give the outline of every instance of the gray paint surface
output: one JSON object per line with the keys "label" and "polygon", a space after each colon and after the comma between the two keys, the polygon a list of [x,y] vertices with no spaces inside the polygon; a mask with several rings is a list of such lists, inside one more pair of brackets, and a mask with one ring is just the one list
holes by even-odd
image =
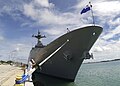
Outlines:
{"label": "gray paint surface", "polygon": [[33,58],[36,63],[38,64],[46,58],[57,49],[68,40],[70,41],[56,53],[46,62],[40,67],[43,69],[39,70],[39,74],[40,73],[56,77],[61,78],[67,79],[73,81],[74,81],[78,71],[84,59],[83,57],[83,53],[86,51],[89,51],[95,42],[98,38],[102,31],[102,28],[98,26],[88,26],[86,27],[77,29],[66,34],[65,34],[52,42],[50,44],[45,47],[41,49],[40,48],[36,48],[32,49],[30,53],[30,57],[28,58]]}

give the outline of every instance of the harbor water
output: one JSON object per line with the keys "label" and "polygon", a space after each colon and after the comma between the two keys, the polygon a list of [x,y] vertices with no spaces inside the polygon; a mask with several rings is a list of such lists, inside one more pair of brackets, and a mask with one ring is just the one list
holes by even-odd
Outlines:
{"label": "harbor water", "polygon": [[99,63],[87,64],[83,64],[76,78],[76,80],[74,84],[76,85],[74,86],[120,86],[120,61],[115,61],[111,62],[105,62]]}
{"label": "harbor water", "polygon": [[57,79],[49,78],[47,78],[47,82],[44,83],[44,86],[120,86],[120,61],[113,61],[111,62],[106,62],[96,63],[86,64],[82,64],[82,65],[79,71],[78,72],[77,76],[74,82],[68,82]]}

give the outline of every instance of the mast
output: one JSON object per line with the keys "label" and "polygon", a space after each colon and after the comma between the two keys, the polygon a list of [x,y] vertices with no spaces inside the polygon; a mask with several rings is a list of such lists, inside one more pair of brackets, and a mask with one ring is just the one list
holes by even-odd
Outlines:
{"label": "mast", "polygon": [[95,22],[93,13],[92,6],[91,2],[89,2],[91,12],[93,21],[93,25],[95,26]]}
{"label": "mast", "polygon": [[43,48],[44,47],[43,44],[42,44],[40,39],[45,38],[46,38],[45,34],[44,36],[41,35],[39,30],[38,29],[38,34],[36,35],[32,34],[34,35],[31,36],[37,39],[37,45],[36,43],[35,48]]}

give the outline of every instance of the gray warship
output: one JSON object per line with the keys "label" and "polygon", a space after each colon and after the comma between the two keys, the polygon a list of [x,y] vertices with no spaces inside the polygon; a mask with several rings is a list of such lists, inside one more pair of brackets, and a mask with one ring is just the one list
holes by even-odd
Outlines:
{"label": "gray warship", "polygon": [[[34,37],[38,39],[38,41],[36,45],[31,49],[29,57],[29,62],[31,59],[34,60],[35,66],[37,66],[37,68],[32,75],[32,78],[34,85],[37,86],[41,86],[48,82],[49,82],[50,78],[49,80],[45,77],[48,77],[54,79],[58,79],[67,81],[72,82],[74,82],[75,78],[80,67],[82,63],[85,59],[88,59],[93,58],[93,55],[89,53],[89,52],[93,45],[96,41],[100,35],[103,29],[102,27],[98,26],[88,26],[80,28],[70,31],[56,39],[52,42],[45,46],[46,45],[43,45],[40,39],[45,38],[45,36],[42,36],[38,30],[38,35],[34,35],[31,37]],[[36,85],[35,84],[37,84],[40,83],[42,84]],[[43,64],[40,66],[38,65]]]}

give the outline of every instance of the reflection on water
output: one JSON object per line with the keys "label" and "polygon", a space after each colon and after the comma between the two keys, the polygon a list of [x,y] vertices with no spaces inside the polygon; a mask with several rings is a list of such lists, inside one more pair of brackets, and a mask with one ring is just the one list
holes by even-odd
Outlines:
{"label": "reflection on water", "polygon": [[37,80],[42,82],[43,84],[44,82],[44,86],[119,86],[120,82],[120,61],[116,61],[112,62],[99,63],[89,64],[82,64],[82,65],[80,69],[76,78],[75,82],[69,82],[62,80],[49,77],[41,75],[37,74],[39,75],[35,75],[38,77]]}

